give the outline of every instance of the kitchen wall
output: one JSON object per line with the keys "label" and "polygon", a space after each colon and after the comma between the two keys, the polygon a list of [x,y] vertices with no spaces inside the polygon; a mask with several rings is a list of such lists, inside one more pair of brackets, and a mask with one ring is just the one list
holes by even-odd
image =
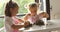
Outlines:
{"label": "kitchen wall", "polygon": [[51,17],[51,19],[60,19],[60,0],[50,0],[50,8],[51,8],[53,9],[50,9]]}

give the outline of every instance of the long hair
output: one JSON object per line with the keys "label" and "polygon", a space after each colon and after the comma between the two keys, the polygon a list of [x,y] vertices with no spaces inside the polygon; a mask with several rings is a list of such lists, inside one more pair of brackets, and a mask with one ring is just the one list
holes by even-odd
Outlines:
{"label": "long hair", "polygon": [[6,4],[5,11],[5,16],[12,17],[10,10],[11,7],[12,9],[20,6],[16,5],[18,4],[16,3],[11,0]]}

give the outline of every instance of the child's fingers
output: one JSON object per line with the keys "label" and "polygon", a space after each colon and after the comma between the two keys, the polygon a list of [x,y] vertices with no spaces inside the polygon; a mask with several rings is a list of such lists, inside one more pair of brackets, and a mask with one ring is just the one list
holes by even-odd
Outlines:
{"label": "child's fingers", "polygon": [[27,21],[27,22],[24,23],[25,26],[27,26],[31,23]]}

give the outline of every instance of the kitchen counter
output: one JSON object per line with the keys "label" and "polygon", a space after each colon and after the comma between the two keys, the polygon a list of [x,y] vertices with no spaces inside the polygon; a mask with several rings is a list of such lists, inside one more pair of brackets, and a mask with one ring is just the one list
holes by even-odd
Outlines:
{"label": "kitchen counter", "polygon": [[23,29],[19,29],[20,31],[25,32],[48,32],[56,30],[60,30],[60,20],[56,20],[58,19],[54,20],[50,20],[46,21],[48,22],[48,25],[39,26],[35,25],[34,25],[28,29],[25,30],[23,27]]}

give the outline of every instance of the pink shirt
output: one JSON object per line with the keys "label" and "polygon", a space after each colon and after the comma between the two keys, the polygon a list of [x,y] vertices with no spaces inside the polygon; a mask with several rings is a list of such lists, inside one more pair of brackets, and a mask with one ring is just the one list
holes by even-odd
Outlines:
{"label": "pink shirt", "polygon": [[14,24],[17,25],[18,23],[18,19],[17,19],[14,17],[10,17],[6,16],[5,19],[5,28],[6,32],[17,32],[19,31],[12,28],[10,27]]}
{"label": "pink shirt", "polygon": [[36,15],[34,16],[28,16],[28,22],[29,20],[31,24],[34,24],[37,20],[41,20],[42,16]]}

